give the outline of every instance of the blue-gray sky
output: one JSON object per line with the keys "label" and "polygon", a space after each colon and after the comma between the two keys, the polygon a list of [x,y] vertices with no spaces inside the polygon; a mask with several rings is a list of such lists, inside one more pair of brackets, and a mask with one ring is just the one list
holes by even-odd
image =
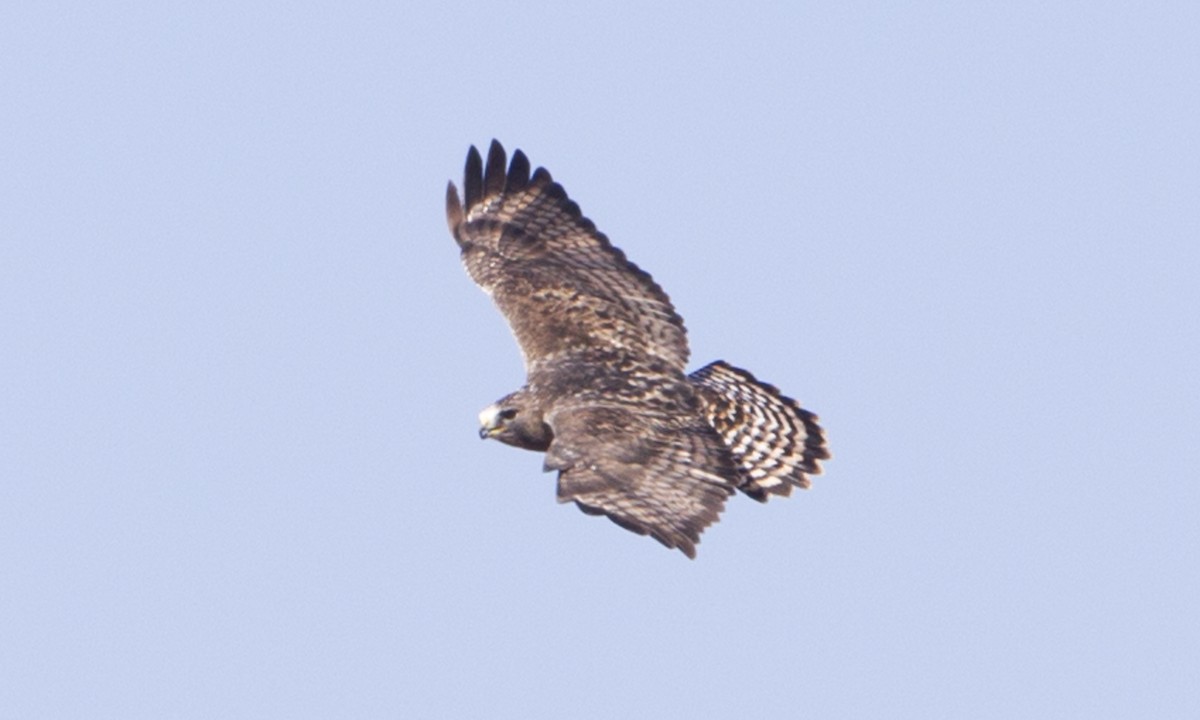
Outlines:
{"label": "blue-gray sky", "polygon": [[[1200,715],[1200,442],[1200,52],[1200,12],[1190,3],[1014,3],[662,4],[84,3],[8,3],[0,14],[0,718],[24,718],[1195,717]],[[458,178],[467,147],[495,137],[548,168],[600,228],[667,289],[688,324],[696,366],[719,357],[752,370],[822,415],[835,457],[811,490],[764,507],[740,497],[704,536],[696,562],[556,502],[539,457],[476,438],[476,411],[522,383],[520,356],[500,316],[464,274],[442,216],[445,181]]]}

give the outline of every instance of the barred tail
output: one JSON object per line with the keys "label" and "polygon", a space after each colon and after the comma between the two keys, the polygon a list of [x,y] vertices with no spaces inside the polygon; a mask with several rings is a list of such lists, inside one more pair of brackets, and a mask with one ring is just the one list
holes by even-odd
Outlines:
{"label": "barred tail", "polygon": [[772,494],[789,496],[793,486],[808,488],[810,483],[809,475],[821,474],[820,460],[830,458],[823,431],[815,414],[801,408],[796,401],[781,394],[777,388],[759,381],[750,373],[717,360],[688,376],[700,392],[708,421],[722,437],[732,453],[741,473],[740,490],[763,503]]}

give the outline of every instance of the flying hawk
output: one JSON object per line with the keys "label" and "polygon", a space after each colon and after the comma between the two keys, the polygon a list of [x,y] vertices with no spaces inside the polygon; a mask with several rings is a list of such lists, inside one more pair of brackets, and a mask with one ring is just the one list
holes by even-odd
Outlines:
{"label": "flying hawk", "polygon": [[447,220],[469,275],[490,295],[507,320],[523,352],[527,384],[482,411],[480,436],[545,454],[544,471],[558,470],[558,502],[574,501],[586,514],[604,515],[626,529],[650,537],[693,558],[700,533],[716,520],[735,489],[763,503],[772,495],[789,495],[793,487],[807,488],[829,452],[816,416],[749,373],[719,360],[685,375],[689,351],[682,320],[661,288],[597,230],[543,167],[532,171],[525,155],[518,149],[508,164],[503,146],[493,140],[485,164],[473,145],[466,159],[462,201],[452,181],[446,191]]}

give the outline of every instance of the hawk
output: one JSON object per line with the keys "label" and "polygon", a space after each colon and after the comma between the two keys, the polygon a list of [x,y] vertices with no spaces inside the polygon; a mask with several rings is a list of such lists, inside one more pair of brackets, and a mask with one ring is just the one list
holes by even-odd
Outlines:
{"label": "hawk", "polygon": [[517,149],[509,164],[504,148],[493,139],[485,164],[473,145],[466,158],[462,199],[452,181],[447,187],[446,208],[448,224],[470,277],[489,294],[506,318],[523,353],[527,384],[480,412],[480,436],[545,454],[544,471],[557,471],[558,502],[574,502],[584,513],[606,516],[623,528],[650,537],[693,558],[701,531],[717,520],[729,497],[739,491],[760,502],[810,485],[809,476],[821,473],[820,461],[830,457],[817,416],[748,372],[719,360],[691,373],[684,372],[689,353],[684,323],[661,288],[602,234],[543,167],[532,171],[526,155]]}

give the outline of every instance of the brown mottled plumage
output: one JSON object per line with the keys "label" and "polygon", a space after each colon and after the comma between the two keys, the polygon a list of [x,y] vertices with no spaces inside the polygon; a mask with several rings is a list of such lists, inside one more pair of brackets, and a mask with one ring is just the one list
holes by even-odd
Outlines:
{"label": "brown mottled plumage", "polygon": [[692,557],[701,532],[716,520],[735,488],[764,503],[771,494],[789,495],[793,486],[809,487],[808,475],[821,473],[819,461],[830,457],[817,417],[747,372],[718,361],[685,376],[688,349],[684,324],[661,288],[602,235],[543,167],[532,172],[525,154],[516,150],[509,165],[503,146],[493,140],[485,166],[474,146],[467,155],[462,202],[452,182],[447,189],[447,219],[468,273],[491,296],[509,322],[525,358],[527,385],[481,412],[481,436],[546,454],[545,470],[558,470],[558,500],[575,502],[585,513],[604,515],[633,532],[649,536]]}

